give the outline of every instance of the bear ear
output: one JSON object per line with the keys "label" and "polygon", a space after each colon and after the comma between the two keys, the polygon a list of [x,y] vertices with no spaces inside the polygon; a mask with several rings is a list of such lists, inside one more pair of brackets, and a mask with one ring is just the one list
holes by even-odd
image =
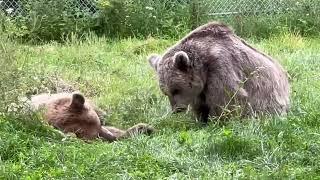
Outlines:
{"label": "bear ear", "polygon": [[183,71],[186,71],[191,65],[190,60],[187,54],[183,51],[178,51],[180,52],[176,52],[174,56],[174,62],[175,68],[176,66],[179,70]]}
{"label": "bear ear", "polygon": [[157,71],[158,65],[160,61],[161,57],[160,55],[156,54],[151,54],[153,55],[149,55],[148,58],[149,63],[151,66],[152,67],[153,67],[155,71]]}
{"label": "bear ear", "polygon": [[70,106],[75,109],[82,109],[84,107],[85,99],[83,95],[79,93],[74,93],[72,96],[72,101]]}

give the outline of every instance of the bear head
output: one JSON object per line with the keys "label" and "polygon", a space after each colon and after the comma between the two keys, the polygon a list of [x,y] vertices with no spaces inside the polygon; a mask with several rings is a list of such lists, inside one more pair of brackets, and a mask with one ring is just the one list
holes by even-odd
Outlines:
{"label": "bear head", "polygon": [[87,139],[91,139],[97,137],[100,129],[101,125],[99,118],[92,105],[88,102],[86,102],[84,96],[78,93],[71,94],[63,95],[53,98],[48,104],[47,102],[47,107],[46,118],[50,124],[57,128],[62,130],[65,132],[73,132],[79,137]]}
{"label": "bear head", "polygon": [[194,61],[190,58],[186,52],[182,51],[178,51],[174,52],[167,53],[163,56],[154,54],[149,56],[148,60],[150,64],[156,72],[158,76],[160,89],[169,99],[173,112],[180,112],[186,110],[189,105],[196,102],[204,88],[205,84],[205,79],[203,78],[201,70],[196,66]]}

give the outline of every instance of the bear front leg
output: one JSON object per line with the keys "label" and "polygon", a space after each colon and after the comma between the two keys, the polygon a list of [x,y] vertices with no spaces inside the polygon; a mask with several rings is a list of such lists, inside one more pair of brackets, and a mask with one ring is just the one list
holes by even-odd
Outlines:
{"label": "bear front leg", "polygon": [[109,131],[115,136],[117,140],[121,138],[125,135],[126,131],[124,130],[122,130],[112,126],[102,126],[105,128]]}
{"label": "bear front leg", "polygon": [[107,142],[112,142],[118,140],[118,138],[110,131],[109,130],[107,127],[103,126],[101,126],[101,129],[99,133],[99,137],[100,137],[104,140],[109,141]]}
{"label": "bear front leg", "polygon": [[101,131],[99,134],[99,136],[108,141],[111,142],[118,140],[123,139],[129,138],[138,134],[144,134],[149,135],[155,131],[155,129],[151,126],[147,124],[141,123],[138,124],[129,128],[125,131],[111,126],[103,126],[101,127]]}
{"label": "bear front leg", "polygon": [[203,103],[199,104],[196,105],[194,104],[192,105],[192,109],[195,115],[197,120],[202,123],[205,124],[207,124],[209,120],[210,108],[207,104]]}
{"label": "bear front leg", "polygon": [[[209,115],[218,117],[218,120],[226,118],[232,113],[237,113],[237,111],[241,110],[243,103],[247,102],[248,96],[247,91],[243,88],[245,81],[241,74],[237,73],[231,66],[221,66],[218,70],[214,66],[211,71],[215,73],[213,73],[208,76],[207,86],[207,90],[205,93],[206,101],[209,105],[210,109]],[[227,60],[223,59],[221,61],[225,62]],[[239,108],[240,105],[240,110]]]}
{"label": "bear front leg", "polygon": [[153,127],[147,124],[143,123],[140,123],[135,125],[130,128],[128,128],[125,134],[125,136],[129,137],[139,134],[143,134],[150,135],[156,130]]}
{"label": "bear front leg", "polygon": [[210,108],[206,103],[206,99],[205,94],[206,93],[202,92],[197,99],[193,102],[192,107],[193,110],[196,116],[197,120],[201,122],[202,123],[207,124],[208,122],[210,110]]}

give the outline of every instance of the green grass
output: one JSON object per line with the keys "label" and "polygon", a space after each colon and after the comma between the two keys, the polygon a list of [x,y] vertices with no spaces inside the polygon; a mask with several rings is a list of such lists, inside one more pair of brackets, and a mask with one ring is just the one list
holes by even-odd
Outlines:
{"label": "green grass", "polygon": [[[255,178],[264,179],[320,179],[320,63],[320,38],[303,38],[293,34],[285,34],[260,41],[250,40],[253,44],[279,60],[290,74],[292,107],[288,117],[241,121],[234,119],[222,125],[211,122],[208,126],[203,127],[193,121],[191,114],[171,115],[168,100],[160,93],[155,75],[146,60],[148,54],[154,52],[162,52],[176,41],[174,40],[148,39],[144,41],[133,39],[114,41],[102,38],[90,37],[85,41],[81,42],[72,39],[64,44],[51,43],[43,45],[36,45],[17,44],[1,37],[0,56],[0,82],[2,102],[2,111],[9,102],[13,113],[1,113],[0,118],[0,179],[45,179],[49,178],[98,179],[228,179],[236,178],[245,179]],[[148,122],[160,130],[151,137],[143,136],[109,144],[99,141],[88,143],[72,138],[64,138],[49,126],[42,124],[40,115],[31,115],[14,112],[20,109],[15,103],[17,98],[31,92],[52,89],[51,76],[57,76],[73,84],[89,97],[93,99],[108,112],[108,121],[117,126],[125,128],[139,122]]]}

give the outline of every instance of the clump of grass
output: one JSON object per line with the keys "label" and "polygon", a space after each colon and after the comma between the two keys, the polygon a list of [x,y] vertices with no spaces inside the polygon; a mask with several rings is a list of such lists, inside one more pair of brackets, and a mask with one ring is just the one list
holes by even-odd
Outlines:
{"label": "clump of grass", "polygon": [[8,38],[4,36],[0,36],[0,83],[0,87],[2,91],[1,90],[0,96],[1,100],[0,105],[0,112],[4,112],[8,110],[8,105],[17,101],[17,98],[20,92],[19,91],[19,83],[20,83],[23,76],[23,71],[20,67],[20,65],[17,61],[15,55],[15,44],[10,42]]}

